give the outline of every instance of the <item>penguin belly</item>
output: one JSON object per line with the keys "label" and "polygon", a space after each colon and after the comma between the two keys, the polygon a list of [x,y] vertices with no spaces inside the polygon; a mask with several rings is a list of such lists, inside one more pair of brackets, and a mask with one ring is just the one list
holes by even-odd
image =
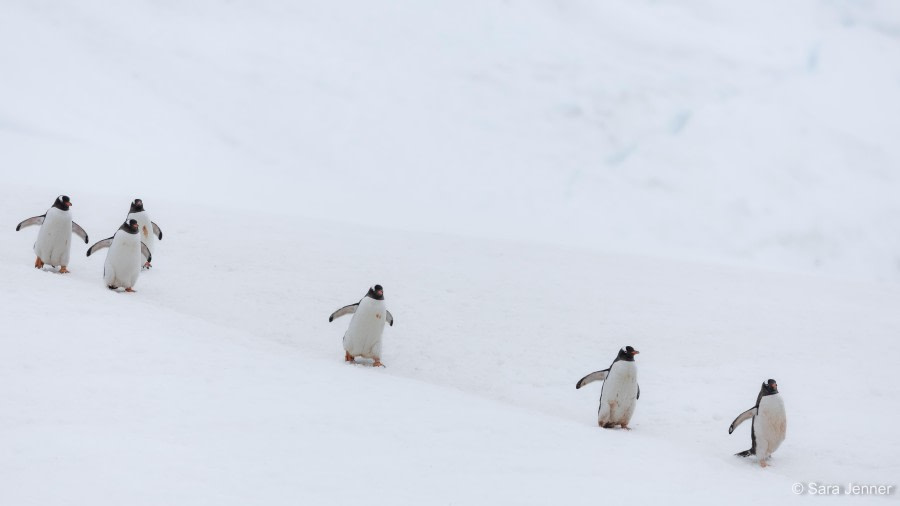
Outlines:
{"label": "penguin belly", "polygon": [[141,267],[141,259],[140,234],[129,234],[121,231],[116,233],[110,246],[104,266],[104,282],[109,286],[128,288],[133,288],[139,276]]}
{"label": "penguin belly", "polygon": [[55,267],[60,266],[67,266],[69,261],[72,231],[72,220],[70,212],[60,210],[56,208],[50,208],[47,212],[34,245],[34,252],[44,263]]}
{"label": "penguin belly", "polygon": [[786,432],[786,415],[783,401],[780,395],[769,395],[761,397],[756,417],[755,415],[753,422],[753,430],[756,446],[756,454],[761,462],[766,461],[778,448],[785,438]]}
{"label": "penguin belly", "polygon": [[628,425],[635,409],[637,393],[637,370],[634,362],[618,361],[611,368],[602,388],[598,416],[598,422],[600,426]]}
{"label": "penguin belly", "polygon": [[386,306],[384,301],[366,297],[359,304],[343,337],[343,344],[346,351],[353,357],[360,356],[375,359],[381,357],[381,343],[386,317]]}
{"label": "penguin belly", "polygon": [[[152,257],[155,252],[156,240],[156,236],[153,232],[152,223],[147,210],[129,214],[126,219],[126,223],[129,219],[134,219],[138,222],[140,239],[147,245]],[[143,261],[139,259],[139,260],[143,266]]]}

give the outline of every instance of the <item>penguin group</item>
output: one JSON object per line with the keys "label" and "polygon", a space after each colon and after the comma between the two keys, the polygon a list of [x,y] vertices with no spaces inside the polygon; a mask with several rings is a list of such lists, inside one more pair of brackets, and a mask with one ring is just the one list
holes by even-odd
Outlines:
{"label": "penguin group", "polygon": [[[613,428],[617,426],[627,430],[636,406],[636,402],[640,397],[640,388],[637,381],[637,371],[634,356],[641,353],[630,345],[620,349],[617,356],[609,368],[591,373],[580,379],[576,384],[576,390],[595,381],[603,381],[598,410],[598,426],[605,428]],[[752,448],[735,454],[740,457],[757,456],[760,467],[767,467],[769,458],[785,439],[787,422],[783,400],[779,394],[777,383],[774,379],[768,379],[762,386],[754,406],[740,414],[728,428],[729,435],[742,423],[748,419],[752,419],[751,432]]]}
{"label": "penguin group", "polygon": [[[141,271],[150,268],[156,241],[162,240],[162,230],[150,218],[141,199],[134,199],[125,220],[112,236],[97,242],[86,251],[88,257],[102,249],[108,248],[103,274],[104,283],[111,290],[122,288],[127,292],[133,292]],[[596,381],[604,382],[600,394],[597,422],[600,427],[608,429],[619,427],[628,430],[640,395],[635,358],[640,352],[630,345],[621,348],[609,367],[586,375],[576,382],[576,390]],[[385,324],[393,326],[394,318],[386,306],[383,286],[375,283],[358,302],[338,308],[328,318],[329,322],[346,315],[353,315],[342,339],[345,363],[355,363],[359,357],[371,361],[373,367],[382,367],[382,340]],[[45,214],[24,220],[16,226],[17,231],[30,226],[41,225],[33,250],[36,256],[35,268],[42,269],[46,264],[58,269],[59,273],[68,273],[72,234],[76,235],[87,244],[88,236],[84,229],[72,220],[71,208],[73,203],[67,195],[59,195]],[[760,466],[766,467],[771,456],[785,439],[786,429],[785,409],[775,379],[768,379],[761,387],[754,406],[738,415],[728,428],[729,435],[746,420],[751,419],[751,448],[735,454],[742,457],[757,456]]]}
{"label": "penguin group", "polygon": [[[152,248],[156,239],[162,240],[162,233],[158,226],[150,220],[141,199],[134,199],[124,222],[113,236],[97,242],[87,250],[86,256],[90,256],[100,249],[109,248],[104,266],[103,280],[111,291],[122,287],[126,292],[133,292],[141,270],[151,268]],[[33,250],[36,256],[34,267],[41,270],[46,265],[59,269],[59,273],[64,274],[69,272],[68,268],[71,249],[71,235],[75,234],[87,244],[88,236],[84,229],[72,220],[71,208],[73,204],[69,196],[60,194],[45,214],[24,220],[17,225],[16,231],[32,226],[41,225]]]}

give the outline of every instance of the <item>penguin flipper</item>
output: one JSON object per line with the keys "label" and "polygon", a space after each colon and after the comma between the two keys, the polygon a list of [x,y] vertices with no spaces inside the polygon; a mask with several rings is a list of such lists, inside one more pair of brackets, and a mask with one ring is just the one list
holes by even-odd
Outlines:
{"label": "penguin flipper", "polygon": [[606,370],[597,371],[589,374],[579,380],[576,385],[576,389],[579,389],[588,384],[597,381],[604,381],[607,377],[610,369],[604,369]]}
{"label": "penguin flipper", "polygon": [[88,242],[88,236],[85,230],[73,220],[72,225],[72,232],[76,235],[84,240],[85,244],[89,243]]}
{"label": "penguin flipper", "polygon": [[146,262],[152,262],[152,256],[150,251],[147,245],[143,242],[141,242],[141,250],[142,254],[144,257]]}
{"label": "penguin flipper", "polygon": [[730,434],[741,424],[745,421],[751,418],[757,414],[757,407],[753,407],[740,414],[732,423],[729,428],[728,433]]}
{"label": "penguin flipper", "polygon": [[101,249],[110,247],[112,243],[113,237],[110,237],[97,242],[88,249],[86,256],[90,256],[97,251]]}
{"label": "penguin flipper", "polygon": [[161,230],[158,225],[154,222],[151,221],[151,223],[154,235],[156,235],[158,239],[158,240],[162,240],[162,234]]}
{"label": "penguin flipper", "polygon": [[386,309],[386,320],[390,326],[393,326],[394,320],[392,315],[389,310],[388,312]]}
{"label": "penguin flipper", "polygon": [[637,394],[636,399],[639,399],[640,397],[640,388],[638,383],[637,388]]}
{"label": "penguin flipper", "polygon": [[16,228],[16,231],[19,231],[20,229],[35,225],[41,225],[43,222],[46,215],[40,215],[42,216],[37,216],[26,219],[19,223]]}
{"label": "penguin flipper", "polygon": [[349,305],[345,306],[332,313],[329,318],[329,322],[332,322],[336,318],[349,314],[353,314],[356,310],[359,304],[359,303]]}

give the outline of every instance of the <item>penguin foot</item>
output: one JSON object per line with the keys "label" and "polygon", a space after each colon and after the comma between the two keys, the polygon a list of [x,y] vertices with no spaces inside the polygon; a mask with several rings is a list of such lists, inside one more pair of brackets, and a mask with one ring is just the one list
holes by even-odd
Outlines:
{"label": "penguin foot", "polygon": [[375,359],[373,363],[373,367],[385,367],[383,363],[379,360],[381,359]]}
{"label": "penguin foot", "polygon": [[629,430],[627,431],[633,430],[625,424],[620,424],[620,427],[625,430]]}
{"label": "penguin foot", "polygon": [[127,288],[126,287],[125,292],[131,293],[135,293],[136,291],[132,288]]}
{"label": "penguin foot", "polygon": [[612,423],[606,423],[598,422],[598,425],[603,428],[609,429],[614,428],[616,424]]}
{"label": "penguin foot", "polygon": [[108,289],[112,290],[116,290],[118,287],[112,285],[108,285]]}
{"label": "penguin foot", "polygon": [[349,354],[350,353],[345,351],[345,362],[354,362],[354,357]]}
{"label": "penguin foot", "polygon": [[37,269],[42,269],[44,265],[44,262],[39,258],[41,257],[37,257],[35,263],[34,267]]}
{"label": "penguin foot", "polygon": [[67,268],[66,266],[61,266],[59,272],[61,274],[65,274],[70,272]]}
{"label": "penguin foot", "polygon": [[148,261],[149,262],[145,262],[142,267],[142,270],[148,270],[152,268],[152,266],[150,262]]}
{"label": "penguin foot", "polygon": [[759,462],[761,467],[764,468],[765,468],[769,465],[767,461],[768,460],[762,459]]}

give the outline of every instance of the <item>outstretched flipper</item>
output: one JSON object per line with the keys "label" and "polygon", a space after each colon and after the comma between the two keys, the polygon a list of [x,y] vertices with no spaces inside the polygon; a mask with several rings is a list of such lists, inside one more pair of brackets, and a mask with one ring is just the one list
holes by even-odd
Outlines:
{"label": "outstretched flipper", "polygon": [[43,222],[46,215],[42,215],[40,216],[32,217],[25,220],[19,223],[16,228],[16,232],[24,228],[35,225],[41,225]]}
{"label": "outstretched flipper", "polygon": [[110,237],[97,242],[88,249],[86,256],[90,256],[94,253],[104,248],[108,248],[112,243],[113,237]]}
{"label": "outstretched flipper", "polygon": [[349,314],[355,313],[359,303],[349,305],[345,306],[339,309],[330,315],[329,322],[331,322],[336,318]]}
{"label": "outstretched flipper", "polygon": [[158,225],[154,222],[151,222],[152,227],[154,235],[156,235],[159,241],[162,239],[162,234],[161,230]]}
{"label": "outstretched flipper", "polygon": [[590,383],[597,381],[603,381],[606,379],[610,369],[604,369],[606,370],[597,371],[589,374],[579,380],[576,385],[576,389],[579,389],[584,386]]}
{"label": "outstretched flipper", "polygon": [[388,311],[386,309],[386,320],[390,326],[392,326],[394,321],[392,314]]}
{"label": "outstretched flipper", "polygon": [[86,245],[88,242],[88,236],[84,229],[79,225],[73,221],[72,224],[72,232],[76,235],[83,239]]}
{"label": "outstretched flipper", "polygon": [[757,414],[757,407],[753,407],[740,414],[732,423],[729,428],[728,432],[730,435],[733,431],[735,429],[746,420],[750,419]]}
{"label": "outstretched flipper", "polygon": [[148,246],[143,242],[141,242],[141,250],[142,254],[145,259],[146,262],[149,263],[152,261],[152,256]]}

